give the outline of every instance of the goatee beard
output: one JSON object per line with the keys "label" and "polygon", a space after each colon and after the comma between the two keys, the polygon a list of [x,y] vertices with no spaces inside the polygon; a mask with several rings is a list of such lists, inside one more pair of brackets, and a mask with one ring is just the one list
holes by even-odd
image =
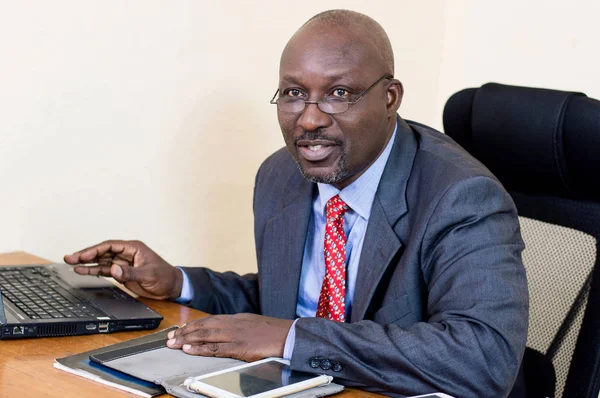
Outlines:
{"label": "goatee beard", "polygon": [[315,183],[334,184],[342,181],[346,179],[348,175],[347,166],[347,159],[345,154],[342,154],[339,161],[337,170],[325,175],[321,176],[312,175],[307,172],[303,167],[301,162],[294,155],[294,160],[295,160],[299,170],[306,179],[310,181]]}
{"label": "goatee beard", "polygon": [[[318,176],[310,174],[305,170],[300,160],[297,151],[294,151],[293,156],[294,159],[297,164],[299,170],[306,179],[312,182],[316,183],[333,184],[342,181],[348,177],[348,170],[347,157],[345,153],[342,153],[336,170],[324,176]],[[294,148],[297,148],[297,142],[301,140],[308,140],[310,141],[319,139],[333,141],[338,146],[343,147],[343,142],[340,140],[331,138],[324,134],[321,129],[319,129],[312,132],[305,131],[302,136],[298,137],[294,140]]]}

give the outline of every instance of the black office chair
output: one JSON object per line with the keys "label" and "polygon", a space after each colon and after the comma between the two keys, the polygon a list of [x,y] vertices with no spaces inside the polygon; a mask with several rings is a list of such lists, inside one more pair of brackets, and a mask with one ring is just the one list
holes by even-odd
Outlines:
{"label": "black office chair", "polygon": [[446,104],[443,119],[445,132],[490,169],[504,185],[515,201],[520,217],[522,234],[526,244],[523,260],[527,270],[530,299],[530,321],[527,348],[524,360],[525,382],[528,397],[575,397],[598,398],[600,387],[600,108],[600,102],[579,93],[511,86],[490,83],[478,88],[465,89],[453,95]]}

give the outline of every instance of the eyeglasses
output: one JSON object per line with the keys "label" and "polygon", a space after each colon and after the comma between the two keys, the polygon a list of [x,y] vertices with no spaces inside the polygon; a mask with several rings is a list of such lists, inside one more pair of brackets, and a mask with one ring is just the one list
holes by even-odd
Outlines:
{"label": "eyeglasses", "polygon": [[307,104],[316,104],[321,111],[328,114],[338,114],[347,111],[351,105],[354,105],[380,82],[385,79],[393,79],[393,76],[385,75],[380,78],[374,83],[360,94],[355,100],[349,101],[345,98],[337,97],[330,94],[325,95],[320,101],[309,101],[302,99],[303,95],[295,96],[290,96],[286,95],[275,99],[280,91],[278,88],[270,102],[272,104],[276,104],[279,110],[288,113],[302,113],[305,109]]}

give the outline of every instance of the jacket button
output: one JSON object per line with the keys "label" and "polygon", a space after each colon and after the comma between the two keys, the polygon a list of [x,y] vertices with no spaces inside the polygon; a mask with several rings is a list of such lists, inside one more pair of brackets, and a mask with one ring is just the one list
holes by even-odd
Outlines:
{"label": "jacket button", "polygon": [[332,370],[335,372],[340,372],[343,368],[342,364],[341,363],[336,361],[332,361]]}
{"label": "jacket button", "polygon": [[309,366],[312,368],[318,368],[320,364],[320,358],[316,357],[311,357],[309,360]]}
{"label": "jacket button", "polygon": [[322,359],[320,362],[320,365],[321,369],[325,370],[329,370],[332,366],[332,364],[330,360],[326,359]]}

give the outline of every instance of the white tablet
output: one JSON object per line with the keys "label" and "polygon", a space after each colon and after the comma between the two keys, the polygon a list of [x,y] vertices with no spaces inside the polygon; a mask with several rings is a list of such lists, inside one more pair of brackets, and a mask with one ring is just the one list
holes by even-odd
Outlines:
{"label": "white tablet", "polygon": [[330,383],[333,377],[325,375],[320,375],[290,370],[289,361],[277,358],[268,358],[258,361],[188,379],[184,383],[190,391],[198,392],[207,396],[217,398],[237,398],[241,397],[264,398],[272,398],[279,397]]}

